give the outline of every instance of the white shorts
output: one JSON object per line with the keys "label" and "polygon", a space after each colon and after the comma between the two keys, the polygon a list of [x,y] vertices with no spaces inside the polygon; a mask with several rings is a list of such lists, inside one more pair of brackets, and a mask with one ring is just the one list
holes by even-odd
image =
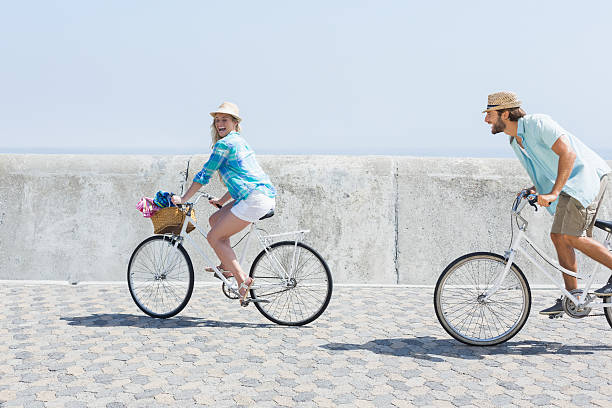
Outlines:
{"label": "white shorts", "polygon": [[275,199],[269,197],[263,193],[257,190],[254,190],[244,199],[233,205],[231,212],[237,217],[245,221],[252,222],[258,221],[262,216],[266,215],[269,211],[275,207]]}

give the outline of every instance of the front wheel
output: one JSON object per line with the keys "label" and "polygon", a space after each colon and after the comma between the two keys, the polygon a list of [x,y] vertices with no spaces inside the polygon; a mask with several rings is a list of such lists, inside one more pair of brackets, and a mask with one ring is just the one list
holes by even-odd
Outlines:
{"label": "front wheel", "polygon": [[492,289],[497,282],[507,264],[503,256],[487,252],[477,252],[462,256],[448,265],[439,278],[435,288],[434,299],[434,306],[438,320],[446,331],[455,339],[466,344],[484,346],[494,345],[507,341],[519,332],[528,318],[531,304],[531,295],[528,283],[521,270],[513,263],[496,292],[486,298],[483,295],[485,291]]}
{"label": "front wheel", "polygon": [[[609,324],[611,328],[612,326],[612,307],[604,307],[604,313]],[[603,302],[606,303],[611,303],[612,301],[612,297],[608,296],[603,298]],[[612,275],[611,275],[608,281],[608,283],[612,283]]]}
{"label": "front wheel", "polygon": [[324,260],[315,250],[303,243],[292,241],[281,241],[273,244],[257,255],[251,267],[249,276],[254,279],[255,283],[250,293],[256,307],[266,318],[275,323],[283,325],[298,326],[307,324],[318,318],[325,310],[330,302],[333,286],[331,273],[328,266]]}
{"label": "front wheel", "polygon": [[154,235],[141,242],[134,251],[129,262],[127,276],[129,291],[135,303],[143,312],[152,317],[161,318],[172,317],[181,311],[187,304],[193,292],[194,274],[192,263],[186,251],[180,243],[175,247],[171,236]]}

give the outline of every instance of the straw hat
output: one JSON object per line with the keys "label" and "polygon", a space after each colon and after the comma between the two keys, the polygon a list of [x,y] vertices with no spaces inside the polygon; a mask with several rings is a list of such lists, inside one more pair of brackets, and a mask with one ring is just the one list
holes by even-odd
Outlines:
{"label": "straw hat", "polygon": [[210,112],[210,115],[214,118],[216,113],[223,113],[228,114],[232,116],[239,122],[242,120],[239,115],[239,109],[237,105],[233,103],[229,102],[223,102],[217,109],[216,111]]}
{"label": "straw hat", "polygon": [[483,113],[492,111],[497,110],[520,107],[521,103],[515,93],[508,91],[502,91],[488,95],[488,99],[487,108],[483,112]]}

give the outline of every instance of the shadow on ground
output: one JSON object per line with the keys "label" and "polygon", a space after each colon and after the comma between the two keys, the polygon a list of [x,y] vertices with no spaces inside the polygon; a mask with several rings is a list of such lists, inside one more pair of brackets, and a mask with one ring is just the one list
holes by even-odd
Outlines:
{"label": "shadow on ground", "polygon": [[258,324],[243,322],[231,322],[210,320],[196,317],[186,316],[177,316],[167,319],[160,319],[147,316],[117,313],[108,313],[106,314],[94,314],[87,316],[66,316],[59,318],[68,322],[68,325],[76,326],[97,327],[116,327],[120,326],[144,328],[174,328],[197,327],[232,328],[264,328],[287,327],[274,324]]}
{"label": "shadow on ground", "polygon": [[549,354],[576,355],[591,354],[603,351],[612,351],[612,346],[604,345],[574,345],[555,342],[537,341],[529,341],[507,342],[499,345],[486,347],[468,346],[451,339],[440,339],[429,336],[410,338],[377,339],[362,344],[340,343],[331,343],[320,346],[333,351],[358,350],[366,350],[378,354],[384,354],[401,357],[409,357],[438,362],[445,361],[444,357],[450,357],[477,360],[493,355],[534,355]]}

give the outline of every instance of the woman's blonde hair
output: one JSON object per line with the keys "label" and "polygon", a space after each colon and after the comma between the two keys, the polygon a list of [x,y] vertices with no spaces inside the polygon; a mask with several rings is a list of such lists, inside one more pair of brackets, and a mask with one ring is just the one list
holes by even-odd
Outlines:
{"label": "woman's blonde hair", "polygon": [[[215,125],[215,119],[213,116],[213,120],[211,126],[211,133],[212,141],[211,148],[213,148],[216,143],[222,138],[219,134],[217,129]],[[241,131],[240,125],[238,120],[232,116],[232,119],[235,124],[235,129],[236,133]],[[220,171],[218,175],[220,182],[225,185],[225,183],[222,177]]]}
{"label": "woman's blonde hair", "polygon": [[[212,141],[211,148],[222,138],[219,134],[217,129],[215,125],[215,119],[214,117],[211,126],[211,135]],[[241,129],[240,124],[238,120],[232,116],[232,119],[235,125],[235,131],[240,133]]]}

